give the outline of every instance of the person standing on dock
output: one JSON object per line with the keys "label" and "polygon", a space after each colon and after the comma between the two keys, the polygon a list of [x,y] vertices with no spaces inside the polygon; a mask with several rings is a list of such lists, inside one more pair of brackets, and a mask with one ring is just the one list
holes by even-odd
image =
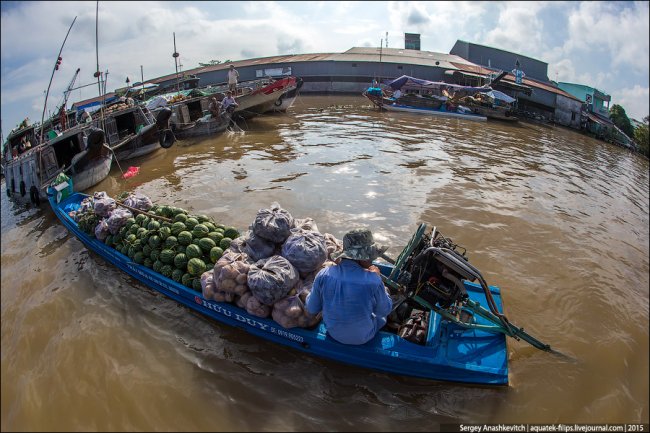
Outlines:
{"label": "person standing on dock", "polygon": [[239,74],[237,70],[235,69],[234,65],[231,64],[228,73],[228,78],[229,90],[235,94],[236,94],[238,80],[239,78]]}
{"label": "person standing on dock", "polygon": [[343,252],[331,255],[333,260],[342,259],[338,265],[326,267],[318,273],[314,280],[311,293],[307,297],[305,305],[309,313],[315,315],[322,311],[328,335],[338,342],[345,344],[359,345],[370,341],[387,322],[387,317],[392,308],[392,301],[383,284],[379,269],[371,263],[385,251],[387,247],[378,246],[374,241],[371,231],[367,229],[358,229],[347,232],[343,239]]}

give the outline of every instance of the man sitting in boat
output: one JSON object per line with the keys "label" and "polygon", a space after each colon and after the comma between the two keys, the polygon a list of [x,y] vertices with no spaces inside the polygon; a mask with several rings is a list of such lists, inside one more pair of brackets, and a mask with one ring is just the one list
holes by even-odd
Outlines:
{"label": "man sitting in boat", "polygon": [[220,115],[220,111],[221,105],[214,95],[210,98],[210,102],[208,108],[213,118],[218,118]]}
{"label": "man sitting in boat", "polygon": [[236,102],[232,92],[231,91],[227,91],[226,96],[222,101],[221,103],[221,107],[224,111],[228,111],[233,112],[236,107],[238,107],[238,103]]}
{"label": "man sitting in boat", "polygon": [[386,323],[386,319],[392,308],[392,301],[383,284],[379,269],[371,262],[387,249],[377,245],[370,230],[366,229],[357,229],[346,233],[343,239],[343,251],[331,258],[341,261],[338,265],[326,267],[317,274],[311,292],[305,301],[308,312],[315,315],[322,311],[328,334],[337,341],[344,344],[360,345],[370,341]]}

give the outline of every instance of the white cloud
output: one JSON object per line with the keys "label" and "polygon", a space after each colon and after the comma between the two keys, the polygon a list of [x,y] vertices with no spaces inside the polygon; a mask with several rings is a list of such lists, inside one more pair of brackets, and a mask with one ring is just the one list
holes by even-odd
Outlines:
{"label": "white cloud", "polygon": [[540,10],[546,6],[543,2],[507,2],[499,5],[501,9],[496,27],[487,33],[484,44],[532,57],[534,57],[544,49],[544,26],[542,21],[538,17]]}
{"label": "white cloud", "polygon": [[634,87],[628,88],[617,89],[611,93],[612,99],[610,106],[617,104],[624,108],[628,117],[641,121],[642,119],[650,114],[649,102],[650,98],[650,87],[643,87],[639,85],[635,85]]}

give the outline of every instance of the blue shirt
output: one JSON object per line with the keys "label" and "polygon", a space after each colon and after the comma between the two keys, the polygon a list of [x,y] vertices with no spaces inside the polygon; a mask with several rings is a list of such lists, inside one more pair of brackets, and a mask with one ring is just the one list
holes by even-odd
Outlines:
{"label": "blue shirt", "polygon": [[331,337],[344,344],[363,344],[372,339],[385,323],[385,318],[390,313],[392,306],[392,301],[385,289],[380,276],[361,267],[356,261],[344,259],[339,265],[330,266],[320,271],[315,278],[311,292],[306,300],[306,308],[312,314],[323,313],[323,320]]}

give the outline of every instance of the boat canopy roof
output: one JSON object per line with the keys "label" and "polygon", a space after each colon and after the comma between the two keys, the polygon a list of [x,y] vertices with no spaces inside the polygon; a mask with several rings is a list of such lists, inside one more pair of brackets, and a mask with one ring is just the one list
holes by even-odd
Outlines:
{"label": "boat canopy roof", "polygon": [[502,101],[506,103],[511,103],[515,101],[516,101],[516,99],[511,97],[508,95],[504,93],[497,90],[492,90],[488,92],[485,94],[494,99]]}
{"label": "boat canopy roof", "polygon": [[489,87],[480,87],[464,86],[438,81],[430,81],[416,78],[404,75],[387,83],[385,83],[394,90],[400,89],[404,86],[408,86],[432,89],[443,90],[471,92],[484,92],[492,89]]}

